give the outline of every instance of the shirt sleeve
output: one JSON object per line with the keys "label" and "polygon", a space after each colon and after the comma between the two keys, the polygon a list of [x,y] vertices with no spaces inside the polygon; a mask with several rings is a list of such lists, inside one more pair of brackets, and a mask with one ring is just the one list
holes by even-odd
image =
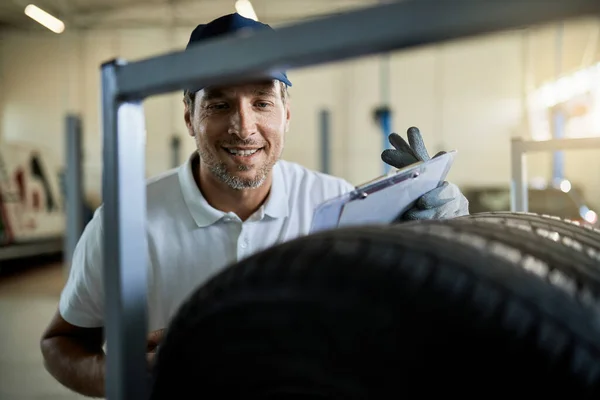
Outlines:
{"label": "shirt sleeve", "polygon": [[68,278],[59,300],[59,312],[66,321],[74,325],[88,328],[104,326],[104,300],[102,246],[103,235],[102,220],[102,206],[95,212],[93,217],[86,226],[77,244],[73,254]]}
{"label": "shirt sleeve", "polygon": [[344,194],[353,191],[356,187],[347,181],[345,180],[341,180],[341,190],[342,194]]}

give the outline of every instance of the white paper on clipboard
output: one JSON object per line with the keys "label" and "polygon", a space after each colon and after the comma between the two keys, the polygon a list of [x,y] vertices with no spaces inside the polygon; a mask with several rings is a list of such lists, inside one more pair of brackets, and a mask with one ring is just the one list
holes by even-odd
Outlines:
{"label": "white paper on clipboard", "polygon": [[425,162],[417,163],[359,186],[353,191],[323,203],[317,207],[314,213],[310,233],[345,226],[391,223],[400,215],[410,209],[416,200],[424,194],[435,188],[444,181],[453,162],[456,152],[452,151]]}

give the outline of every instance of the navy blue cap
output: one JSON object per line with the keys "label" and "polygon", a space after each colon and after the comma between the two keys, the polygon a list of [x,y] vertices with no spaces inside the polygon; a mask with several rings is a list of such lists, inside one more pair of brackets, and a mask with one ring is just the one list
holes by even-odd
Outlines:
{"label": "navy blue cap", "polygon": [[[237,13],[232,13],[218,18],[206,24],[200,24],[192,31],[186,50],[192,45],[197,43],[223,35],[247,29],[254,30],[266,29],[273,30],[269,25],[244,17]],[[272,71],[264,77],[268,77],[278,80],[284,83],[288,86],[293,86],[284,71]],[[201,89],[196,89],[196,91]]]}

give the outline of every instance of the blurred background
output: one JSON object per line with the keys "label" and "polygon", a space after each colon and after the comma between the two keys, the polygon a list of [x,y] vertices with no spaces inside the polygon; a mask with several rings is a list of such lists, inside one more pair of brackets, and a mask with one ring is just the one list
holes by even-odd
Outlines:
{"label": "blurred background", "polygon": [[[102,157],[100,64],[114,58],[137,60],[184,49],[193,27],[234,11],[278,27],[309,19],[374,5],[376,0],[42,0],[35,1],[1,0],[0,13],[0,399],[78,398],[59,386],[43,369],[37,341],[54,310],[68,269],[64,262],[65,209],[66,117],[70,112],[81,117],[82,178],[86,221],[102,200]],[[471,202],[471,212],[510,209],[511,138],[519,137],[530,140],[600,136],[600,18],[583,18],[436,44],[413,49],[290,71],[292,120],[283,158],[344,178],[357,185],[386,172],[380,156],[386,142],[376,111],[384,107],[391,111],[391,130],[404,135],[409,126],[419,126],[431,155],[443,149],[459,151],[448,178],[459,185]],[[552,214],[596,225],[600,206],[600,148],[527,154],[530,211]],[[184,126],[182,94],[178,92],[145,100],[147,177],[159,174],[187,158],[195,147]]]}

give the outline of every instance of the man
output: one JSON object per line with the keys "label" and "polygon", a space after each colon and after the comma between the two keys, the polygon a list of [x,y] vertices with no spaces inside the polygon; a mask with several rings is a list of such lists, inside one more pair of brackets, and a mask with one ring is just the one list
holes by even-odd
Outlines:
{"label": "man", "polygon": [[[296,164],[280,160],[291,117],[287,90],[291,84],[284,72],[278,72],[263,81],[233,86],[193,88],[184,92],[184,118],[189,133],[197,145],[197,151],[179,168],[149,180],[147,187],[147,234],[149,249],[148,288],[149,336],[149,366],[152,358],[152,350],[161,337],[161,329],[165,328],[180,305],[192,291],[227,265],[267,247],[308,233],[314,208],[323,201],[354,189],[347,181],[309,170]],[[100,397],[104,395],[103,309],[104,289],[102,282],[102,206],[84,230],[73,256],[71,272],[60,299],[58,310],[43,336],[41,346],[47,370],[62,384],[85,396]],[[409,219],[450,217],[467,213],[466,201],[455,185],[446,183],[419,199],[416,207],[404,216]],[[188,46],[206,39],[244,29],[271,29],[265,25],[233,13],[196,28],[192,33]],[[410,146],[397,134],[390,139],[398,149],[384,152],[382,159],[398,168],[428,157],[417,129],[408,131]]]}

